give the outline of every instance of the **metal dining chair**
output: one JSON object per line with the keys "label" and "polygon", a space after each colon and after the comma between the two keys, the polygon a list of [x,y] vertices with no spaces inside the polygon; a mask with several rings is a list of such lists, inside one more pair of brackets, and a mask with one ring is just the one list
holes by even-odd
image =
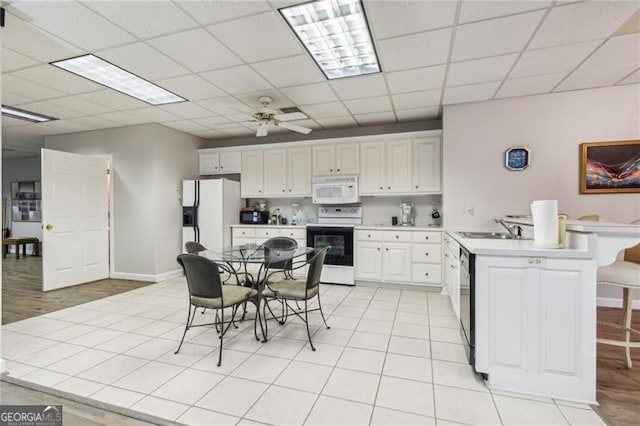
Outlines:
{"label": "metal dining chair", "polygon": [[185,243],[185,249],[186,253],[190,254],[195,253],[206,250],[206,247],[201,244],[198,242],[193,241],[189,241]]}

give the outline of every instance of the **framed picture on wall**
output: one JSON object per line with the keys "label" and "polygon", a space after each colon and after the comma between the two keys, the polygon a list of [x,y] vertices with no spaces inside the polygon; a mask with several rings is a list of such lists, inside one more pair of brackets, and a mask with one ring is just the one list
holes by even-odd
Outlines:
{"label": "framed picture on wall", "polygon": [[12,221],[41,222],[41,181],[23,181],[21,182],[11,182],[12,212]]}
{"label": "framed picture on wall", "polygon": [[594,193],[633,193],[640,192],[640,140],[627,140],[623,141],[601,142],[581,143],[580,148],[581,153],[580,182],[580,192],[585,194]]}

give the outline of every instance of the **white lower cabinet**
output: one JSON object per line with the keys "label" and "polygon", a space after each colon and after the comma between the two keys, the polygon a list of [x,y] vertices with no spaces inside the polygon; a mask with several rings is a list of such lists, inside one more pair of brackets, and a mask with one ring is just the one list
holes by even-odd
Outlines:
{"label": "white lower cabinet", "polygon": [[356,279],[373,281],[377,281],[381,280],[382,274],[382,245],[381,241],[356,241],[356,268],[355,275]]}
{"label": "white lower cabinet", "polygon": [[411,245],[407,243],[384,242],[383,247],[384,245],[382,275],[383,281],[400,282],[411,283]]}
{"label": "white lower cabinet", "polygon": [[445,233],[444,238],[444,246],[443,279],[443,293],[448,293],[451,301],[452,307],[458,319],[460,319],[460,260],[459,262],[460,247],[458,243],[451,237]]}

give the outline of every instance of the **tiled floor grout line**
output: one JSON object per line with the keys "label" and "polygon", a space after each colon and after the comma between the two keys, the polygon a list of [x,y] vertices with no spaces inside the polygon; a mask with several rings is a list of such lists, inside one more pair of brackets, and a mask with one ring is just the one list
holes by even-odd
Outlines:
{"label": "tiled floor grout line", "polygon": [[432,393],[433,413],[436,425],[438,424],[438,416],[436,400],[436,394],[434,373],[433,356],[433,348],[431,330],[431,325],[430,310],[431,306],[430,299],[427,294],[427,315],[429,322],[429,349],[431,372],[432,379],[431,381]]}

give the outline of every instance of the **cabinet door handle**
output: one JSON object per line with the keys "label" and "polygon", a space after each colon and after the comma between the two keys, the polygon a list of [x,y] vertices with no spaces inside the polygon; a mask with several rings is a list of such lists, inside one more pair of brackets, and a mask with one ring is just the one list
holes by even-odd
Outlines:
{"label": "cabinet door handle", "polygon": [[367,238],[371,238],[371,235],[369,234],[368,233]]}
{"label": "cabinet door handle", "polygon": [[416,190],[419,186],[417,185],[415,185]]}
{"label": "cabinet door handle", "polygon": [[223,166],[220,166],[221,171],[223,168]]}
{"label": "cabinet door handle", "polygon": [[381,185],[380,190],[383,190],[383,187]]}
{"label": "cabinet door handle", "polygon": [[333,172],[333,169],[328,170],[331,172]]}
{"label": "cabinet door handle", "polygon": [[389,185],[388,187],[389,191],[391,188]]}
{"label": "cabinet door handle", "polygon": [[427,272],[425,272],[425,276],[429,276],[429,273]]}
{"label": "cabinet door handle", "polygon": [[398,239],[399,239],[399,235],[396,235],[395,238]]}
{"label": "cabinet door handle", "polygon": [[257,191],[261,193],[263,191],[260,189]]}
{"label": "cabinet door handle", "polygon": [[449,266],[453,269],[455,269],[455,266],[452,264]]}
{"label": "cabinet door handle", "polygon": [[385,250],[388,251],[390,249],[386,248]]}
{"label": "cabinet door handle", "polygon": [[428,240],[429,240],[429,236],[425,236],[425,239]]}
{"label": "cabinet door handle", "polygon": [[282,192],[286,192],[285,189],[282,189]]}
{"label": "cabinet door handle", "polygon": [[445,253],[445,257],[449,257],[449,254],[447,253]]}
{"label": "cabinet door handle", "polygon": [[425,256],[429,256],[429,253],[427,252],[425,252]]}
{"label": "cabinet door handle", "polygon": [[339,167],[336,171],[339,172],[340,172],[340,171]]}

